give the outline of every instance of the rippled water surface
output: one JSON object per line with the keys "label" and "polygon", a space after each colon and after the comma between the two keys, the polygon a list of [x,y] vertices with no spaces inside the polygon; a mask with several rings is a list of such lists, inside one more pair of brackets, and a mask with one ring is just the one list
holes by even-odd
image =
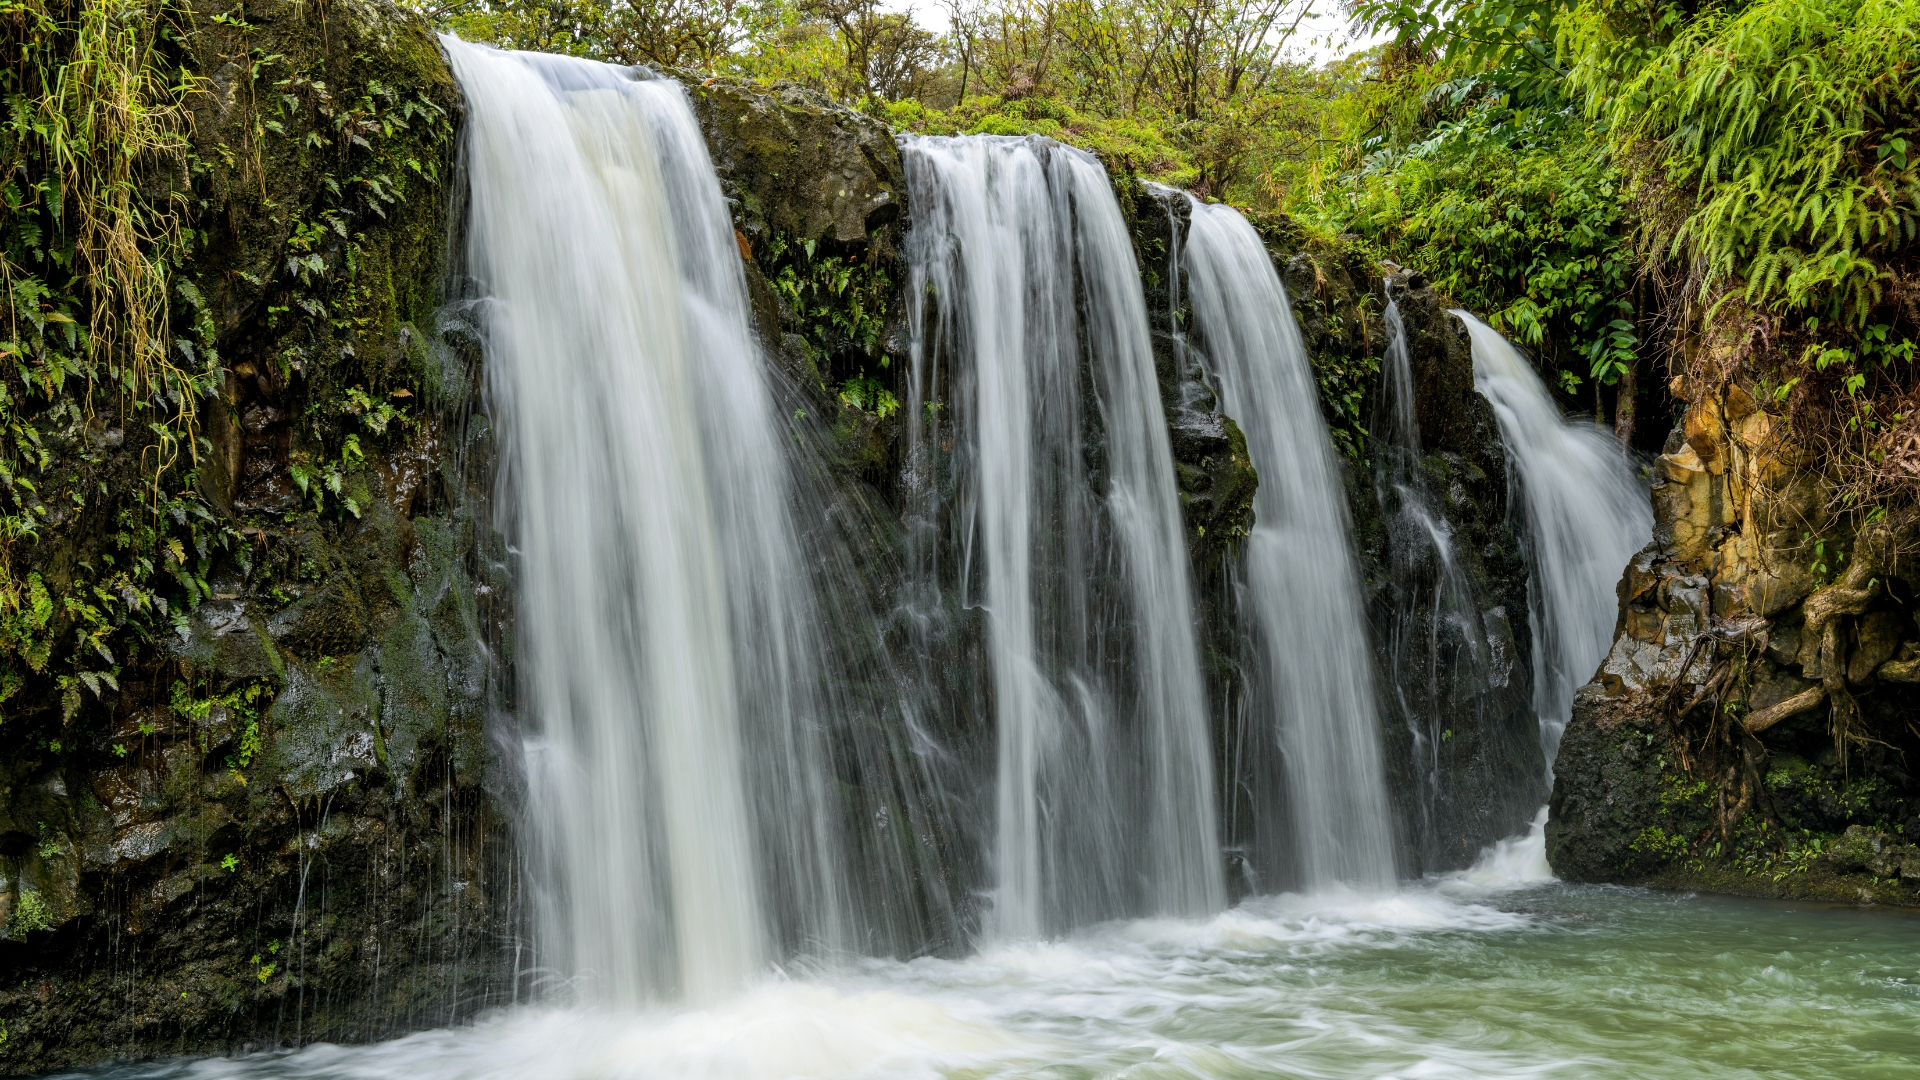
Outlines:
{"label": "rippled water surface", "polygon": [[583,1009],[527,1009],[369,1047],[314,1046],[297,1053],[152,1064],[95,1072],[96,1077],[456,1078],[605,1077],[783,1080],[789,1077],[1095,1078],[1277,1077],[1920,1077],[1920,914],[1553,884],[1490,890],[1465,875],[1381,896],[1278,897],[1255,900],[1209,920],[1113,923],[1052,943],[988,947],[969,960],[863,961],[753,986],[716,1007],[615,1015]]}

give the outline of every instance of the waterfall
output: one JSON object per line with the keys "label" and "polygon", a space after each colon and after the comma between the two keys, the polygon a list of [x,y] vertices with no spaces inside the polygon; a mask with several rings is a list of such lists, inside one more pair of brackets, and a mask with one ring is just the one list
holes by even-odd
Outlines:
{"label": "waterfall", "polygon": [[948,515],[954,592],[984,613],[995,746],[992,934],[1004,938],[1030,937],[1122,914],[1198,915],[1224,905],[1205,700],[1199,671],[1188,563],[1137,265],[1107,174],[1088,154],[1038,138],[903,138],[913,214],[907,249],[914,344],[909,437],[912,462],[944,454],[955,488],[942,507],[936,484],[923,484],[922,517]]}
{"label": "waterfall", "polygon": [[1281,749],[1297,838],[1298,861],[1306,886],[1391,887],[1396,871],[1365,618],[1339,467],[1318,402],[1317,388],[1285,290],[1258,235],[1236,210],[1191,199],[1191,219],[1184,251],[1198,346],[1229,413],[1241,423],[1260,482],[1254,505],[1255,523],[1244,552],[1245,606],[1252,619],[1258,654],[1251,661],[1255,716],[1268,718]]}
{"label": "waterfall", "polygon": [[1533,631],[1534,701],[1545,758],[1550,770],[1578,688],[1587,682],[1610,650],[1617,614],[1616,584],[1632,556],[1651,540],[1653,518],[1648,492],[1613,439],[1590,422],[1564,417],[1529,362],[1499,333],[1464,310],[1454,310],[1470,332],[1477,390],[1494,406],[1513,483],[1519,488],[1530,542],[1530,601]]}
{"label": "waterfall", "polygon": [[465,253],[483,332],[490,412],[502,436],[497,502],[514,555],[518,705],[527,734],[528,828],[543,959],[595,1000],[622,1005],[674,995],[708,999],[735,986],[797,939],[830,948],[842,939],[845,901],[831,787],[816,734],[822,715],[814,649],[822,625],[795,536],[788,434],[751,331],[739,253],[706,148],[679,84],[588,61],[475,47],[443,38],[470,110],[465,151],[471,202]]}

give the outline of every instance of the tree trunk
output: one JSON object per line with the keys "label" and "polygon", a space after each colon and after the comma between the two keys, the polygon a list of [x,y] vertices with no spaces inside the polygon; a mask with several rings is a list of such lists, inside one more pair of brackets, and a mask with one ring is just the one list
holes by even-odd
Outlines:
{"label": "tree trunk", "polygon": [[1628,363],[1619,374],[1616,387],[1615,436],[1622,448],[1630,448],[1634,437],[1636,414],[1636,360]]}

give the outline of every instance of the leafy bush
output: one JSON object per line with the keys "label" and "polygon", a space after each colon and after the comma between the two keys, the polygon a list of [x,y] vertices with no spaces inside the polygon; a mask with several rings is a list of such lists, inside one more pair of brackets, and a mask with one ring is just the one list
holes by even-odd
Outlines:
{"label": "leafy bush", "polygon": [[1632,320],[1631,258],[1621,239],[1622,206],[1617,173],[1592,126],[1577,121],[1563,108],[1517,108],[1494,84],[1468,79],[1440,84],[1431,95],[1453,105],[1458,117],[1437,122],[1418,142],[1374,149],[1356,171],[1306,195],[1295,208],[1335,229],[1358,233],[1384,254],[1431,277],[1436,287],[1470,309],[1485,312],[1492,326],[1559,361],[1562,385],[1569,389],[1587,375],[1611,384],[1632,361],[1638,341]]}
{"label": "leafy bush", "polygon": [[7,926],[10,937],[20,938],[34,932],[50,929],[54,924],[53,914],[50,907],[38,891],[23,888],[18,892]]}
{"label": "leafy bush", "polygon": [[1635,164],[1643,182],[1665,182],[1691,198],[1670,239],[1672,255],[1698,269],[1702,290],[1732,290],[1756,308],[1797,312],[1862,330],[1885,297],[1894,258],[1915,239],[1920,207],[1920,146],[1910,155],[1920,97],[1920,5],[1907,0],[1769,0],[1742,8],[1710,9],[1689,20],[1677,6],[1650,7],[1650,34],[1627,34],[1611,5],[1583,4],[1562,25],[1572,84],[1591,114],[1606,121],[1622,159]]}

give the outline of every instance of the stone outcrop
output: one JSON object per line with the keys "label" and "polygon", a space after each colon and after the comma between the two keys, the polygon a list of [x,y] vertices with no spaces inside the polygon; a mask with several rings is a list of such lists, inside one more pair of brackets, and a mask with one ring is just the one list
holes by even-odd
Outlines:
{"label": "stone outcrop", "polygon": [[818,92],[787,84],[768,90],[740,79],[683,79],[733,216],[760,337],[787,382],[782,389],[830,433],[835,471],[890,495],[899,474],[909,339],[900,292],[903,277],[898,252],[905,221],[907,183],[892,130],[872,117],[832,102]]}
{"label": "stone outcrop", "polygon": [[[1388,474],[1393,451],[1382,443],[1389,425],[1379,380],[1368,396],[1370,472],[1352,488],[1357,550],[1365,576],[1391,782],[1407,837],[1407,870],[1427,873],[1467,867],[1491,843],[1523,832],[1546,798],[1546,766],[1533,705],[1533,650],[1522,523],[1510,514],[1508,465],[1491,405],[1475,390],[1470,338],[1441,295],[1418,273],[1397,273],[1386,282],[1407,336],[1413,419],[1420,440],[1406,477]],[[1447,588],[1430,537],[1435,528],[1443,532],[1453,576]],[[1424,502],[1414,518],[1400,512],[1403,502]]]}
{"label": "stone outcrop", "polygon": [[1654,541],[1632,561],[1619,586],[1620,615],[1614,648],[1577,699],[1558,765],[1547,847],[1556,872],[1571,880],[1675,883],[1758,893],[1915,902],[1914,883],[1853,858],[1818,859],[1823,848],[1867,828],[1898,837],[1920,837],[1920,785],[1909,763],[1920,748],[1920,699],[1911,686],[1920,645],[1914,598],[1919,581],[1908,538],[1838,508],[1818,460],[1747,387],[1730,384],[1696,396],[1653,465]]}

